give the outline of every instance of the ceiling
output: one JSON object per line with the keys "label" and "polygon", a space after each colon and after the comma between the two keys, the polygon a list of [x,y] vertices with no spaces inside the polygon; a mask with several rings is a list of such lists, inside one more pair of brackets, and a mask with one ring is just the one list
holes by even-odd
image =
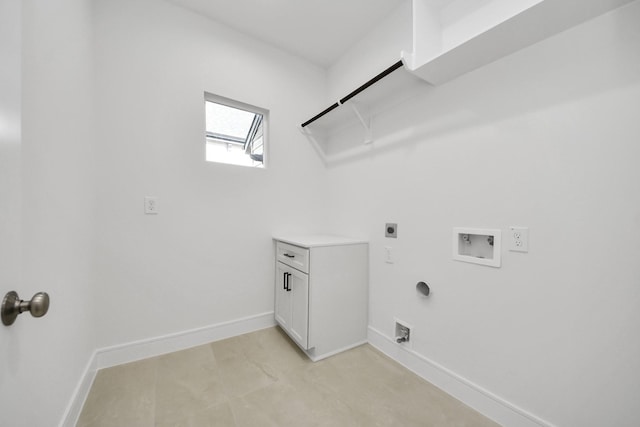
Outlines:
{"label": "ceiling", "polygon": [[380,22],[402,3],[409,0],[183,0],[169,0],[172,2],[276,46],[291,53],[307,59],[325,68],[336,62],[340,56]]}

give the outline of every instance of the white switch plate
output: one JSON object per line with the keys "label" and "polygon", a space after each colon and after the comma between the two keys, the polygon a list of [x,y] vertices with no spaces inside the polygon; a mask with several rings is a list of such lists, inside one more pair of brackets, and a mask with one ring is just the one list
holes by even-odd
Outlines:
{"label": "white switch plate", "polygon": [[509,229],[509,250],[517,252],[528,252],[529,233],[529,229],[526,227],[522,227],[511,226]]}
{"label": "white switch plate", "polygon": [[155,196],[147,196],[145,197],[144,198],[144,210],[145,214],[158,214],[158,198]]}
{"label": "white switch plate", "polygon": [[385,262],[391,264],[395,263],[394,262],[392,247],[384,247],[385,251]]}

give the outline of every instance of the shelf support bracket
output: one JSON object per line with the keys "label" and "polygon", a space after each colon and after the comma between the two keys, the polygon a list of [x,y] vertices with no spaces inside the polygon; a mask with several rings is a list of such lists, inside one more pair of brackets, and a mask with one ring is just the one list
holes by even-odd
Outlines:
{"label": "shelf support bracket", "polygon": [[369,117],[366,121],[365,119],[354,102],[352,101],[349,103],[351,107],[363,128],[364,128],[365,132],[364,144],[369,144],[373,142],[373,136],[371,126],[371,120]]}
{"label": "shelf support bracket", "polygon": [[304,127],[300,127],[299,129],[302,134],[310,141],[312,146],[316,152],[320,157],[324,165],[327,166],[328,162],[327,161],[327,157],[324,152],[321,146],[317,140],[312,130],[308,128]]}

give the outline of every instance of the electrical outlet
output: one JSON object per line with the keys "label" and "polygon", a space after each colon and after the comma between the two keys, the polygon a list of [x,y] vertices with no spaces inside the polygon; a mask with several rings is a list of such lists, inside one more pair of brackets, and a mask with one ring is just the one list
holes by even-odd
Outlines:
{"label": "electrical outlet", "polygon": [[397,224],[395,223],[386,223],[385,226],[385,237],[393,238],[397,238]]}
{"label": "electrical outlet", "polygon": [[528,252],[529,230],[525,227],[519,227],[511,226],[509,229],[509,250],[517,252]]}
{"label": "electrical outlet", "polygon": [[158,198],[154,196],[147,196],[145,197],[144,198],[144,210],[145,214],[158,214]]}

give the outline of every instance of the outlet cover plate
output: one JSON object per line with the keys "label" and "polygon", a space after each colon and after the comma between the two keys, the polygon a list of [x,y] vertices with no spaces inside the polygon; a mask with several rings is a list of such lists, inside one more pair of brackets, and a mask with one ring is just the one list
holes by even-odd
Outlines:
{"label": "outlet cover plate", "polygon": [[144,213],[148,215],[154,215],[158,214],[158,197],[156,196],[145,196],[144,199]]}
{"label": "outlet cover plate", "polygon": [[509,226],[509,250],[516,252],[528,252],[529,233],[529,229],[527,227]]}

